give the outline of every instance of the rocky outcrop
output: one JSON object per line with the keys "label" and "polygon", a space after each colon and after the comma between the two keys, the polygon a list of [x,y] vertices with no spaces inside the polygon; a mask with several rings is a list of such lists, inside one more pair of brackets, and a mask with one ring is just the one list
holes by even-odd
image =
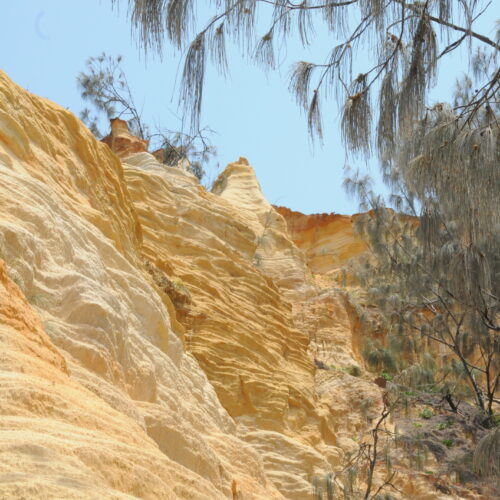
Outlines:
{"label": "rocky outcrop", "polygon": [[280,289],[286,292],[314,293],[310,276],[310,271],[303,252],[297,246],[290,236],[286,221],[280,214],[265,198],[253,170],[245,158],[240,158],[238,162],[230,164],[217,179],[211,191],[221,198],[228,201],[244,218],[245,222],[254,234],[254,245],[252,257],[253,264],[264,274],[272,278]]}
{"label": "rocky outcrop", "polygon": [[29,94],[0,73],[0,254],[7,267],[0,267],[0,338],[2,342],[0,408],[1,498],[188,498],[201,500],[232,497],[235,490],[239,498],[283,498],[264,472],[263,461],[256,449],[238,437],[234,421],[228,414],[196,359],[182,347],[183,328],[177,321],[171,300],[159,287],[143,264],[142,230],[136,208],[129,193],[121,163],[106,145],[98,142],[74,115],[46,100]]}
{"label": "rocky outcrop", "polygon": [[137,137],[129,133],[128,123],[124,120],[118,118],[110,119],[110,124],[111,130],[110,134],[103,139],[102,142],[108,145],[111,150],[120,155],[127,155],[135,153],[144,152],[148,152],[149,141]]}

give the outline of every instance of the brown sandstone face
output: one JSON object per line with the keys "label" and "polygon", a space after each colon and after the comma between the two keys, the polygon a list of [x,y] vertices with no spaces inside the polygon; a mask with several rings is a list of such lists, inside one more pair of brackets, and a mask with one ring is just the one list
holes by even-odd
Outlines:
{"label": "brown sandstone face", "polygon": [[116,153],[120,157],[125,157],[131,154],[142,152],[147,152],[149,141],[141,139],[133,135],[129,132],[129,128],[127,122],[118,118],[110,120],[111,128],[111,133],[102,140],[102,142],[108,145],[112,151]]}
{"label": "brown sandstone face", "polygon": [[[66,362],[64,358],[54,346],[45,332],[39,316],[33,311],[20,289],[9,279],[4,262],[0,259],[0,340],[3,350],[3,357],[1,361],[4,367],[9,366],[8,360],[12,363],[17,365],[17,370],[22,371],[27,370],[38,376],[54,380],[62,377],[51,378],[50,374],[57,373],[63,376],[68,374]],[[24,365],[22,360],[30,360],[31,363]]]}
{"label": "brown sandstone face", "polygon": [[286,221],[292,238],[296,245],[305,252],[308,265],[314,273],[325,274],[346,264],[348,260],[360,255],[365,252],[367,248],[366,243],[354,232],[353,225],[357,215],[349,216],[337,214],[318,214],[306,215],[299,212],[295,212],[285,207],[275,207],[278,213],[282,215]]}

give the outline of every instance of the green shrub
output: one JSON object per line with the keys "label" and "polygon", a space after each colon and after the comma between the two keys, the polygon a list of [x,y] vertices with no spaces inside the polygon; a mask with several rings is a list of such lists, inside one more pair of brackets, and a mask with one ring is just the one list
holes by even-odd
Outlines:
{"label": "green shrub", "polygon": [[427,420],[432,418],[433,414],[432,410],[431,410],[427,408],[420,413],[420,417]]}
{"label": "green shrub", "polygon": [[186,288],[185,285],[185,284],[181,278],[174,278],[173,280],[172,278],[172,283],[175,289],[182,289]]}
{"label": "green shrub", "polygon": [[360,377],[361,375],[361,370],[358,366],[354,365],[347,367],[347,372],[352,376],[356,377]]}
{"label": "green shrub", "polygon": [[449,421],[444,422],[440,423],[437,427],[438,430],[444,430],[450,427],[454,424],[454,422],[449,420]]}

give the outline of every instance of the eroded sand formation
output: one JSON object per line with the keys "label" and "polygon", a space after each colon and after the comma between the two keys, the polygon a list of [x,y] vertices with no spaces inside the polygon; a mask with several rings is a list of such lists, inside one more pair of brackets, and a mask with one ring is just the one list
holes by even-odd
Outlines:
{"label": "eroded sand formation", "polygon": [[341,370],[317,370],[315,360],[341,368],[364,367],[360,354],[360,328],[345,296],[333,285],[344,262],[365,249],[354,235],[350,216],[307,216],[271,206],[263,196],[251,166],[243,158],[225,168],[210,194],[185,169],[164,166],[117,120],[106,145],[97,141],[75,116],[49,101],[29,94],[0,72],[0,498],[63,498],[298,499],[311,498],[311,479],[341,469],[345,454],[357,446],[353,439],[365,423],[359,404],[364,399],[372,399],[374,413],[380,409],[380,389],[367,377],[354,377]]}

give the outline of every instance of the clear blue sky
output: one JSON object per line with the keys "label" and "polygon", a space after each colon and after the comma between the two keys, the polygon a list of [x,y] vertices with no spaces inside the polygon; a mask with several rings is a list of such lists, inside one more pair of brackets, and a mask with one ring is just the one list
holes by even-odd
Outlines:
{"label": "clear blue sky", "polygon": [[[288,47],[281,70],[267,75],[234,51],[230,52],[231,74],[226,80],[210,68],[207,75],[202,122],[216,131],[213,141],[219,152],[220,171],[228,163],[245,155],[255,169],[264,192],[271,203],[282,205],[307,213],[329,212],[352,213],[357,211],[356,201],[348,198],[342,188],[345,153],[341,144],[337,108],[333,102],[324,107],[325,143],[323,147],[312,148],[306,129],[306,120],[288,91],[287,77],[290,64],[299,59],[320,61],[333,43],[326,33],[320,31],[310,49],[304,51],[297,45]],[[163,61],[150,57],[147,61],[132,38],[124,0],[120,12],[111,9],[109,0],[19,0],[3,3],[0,24],[0,41],[3,47],[0,67],[15,81],[32,92],[50,99],[78,114],[84,106],[76,86],[76,77],[83,68],[87,58],[105,51],[109,54],[125,56],[123,66],[139,105],[143,108],[145,120],[172,129],[179,127],[175,90],[180,55],[167,47]],[[467,69],[467,57],[458,54],[441,66],[440,81],[435,93],[436,100],[444,100],[449,96],[455,77]],[[500,17],[499,0],[494,0],[478,29],[484,33],[492,35],[495,19]],[[376,163],[370,166],[372,174],[376,173]],[[217,173],[209,172],[212,179]],[[359,63],[364,63],[362,54]]]}

